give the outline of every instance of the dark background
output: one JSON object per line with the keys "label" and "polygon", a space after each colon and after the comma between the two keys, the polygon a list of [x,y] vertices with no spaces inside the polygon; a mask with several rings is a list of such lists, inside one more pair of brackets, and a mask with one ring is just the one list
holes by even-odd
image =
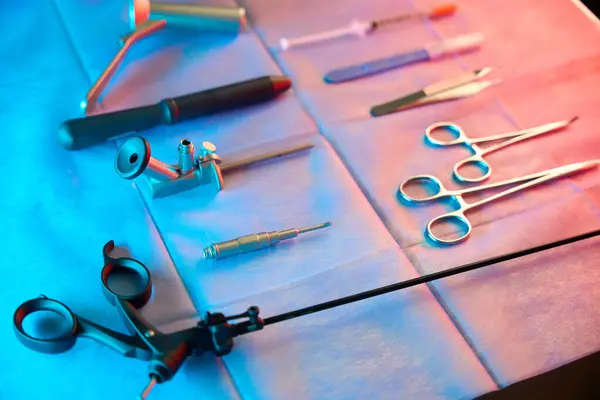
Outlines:
{"label": "dark background", "polygon": [[582,3],[588,7],[596,16],[600,17],[600,0],[582,0]]}

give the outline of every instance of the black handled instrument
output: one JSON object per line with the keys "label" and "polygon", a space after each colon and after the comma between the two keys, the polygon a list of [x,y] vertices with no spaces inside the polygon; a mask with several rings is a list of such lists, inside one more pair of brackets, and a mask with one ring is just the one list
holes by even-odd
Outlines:
{"label": "black handled instrument", "polygon": [[[86,337],[97,341],[115,350],[125,356],[149,361],[149,371],[150,383],[142,395],[144,399],[155,384],[166,382],[172,378],[187,358],[193,353],[200,354],[211,351],[220,356],[227,354],[232,350],[234,337],[256,330],[262,329],[262,320],[258,317],[259,309],[251,306],[245,313],[228,317],[220,313],[207,313],[204,319],[193,328],[164,335],[140,315],[137,310],[147,303],[152,293],[152,285],[150,271],[140,262],[131,258],[113,258],[108,254],[114,249],[114,242],[110,241],[103,247],[104,265],[101,272],[102,289],[104,296],[118,311],[132,335],[125,335],[99,325],[76,315],[63,303],[43,296],[26,301],[18,307],[13,316],[13,325],[18,340],[27,347],[36,351],[50,354],[65,352],[74,346],[78,337]],[[59,335],[38,337],[25,329],[23,323],[26,317],[39,311],[50,311],[61,316],[69,327]],[[110,277],[120,275],[136,283],[133,293],[117,293],[125,289],[111,288]],[[248,318],[248,320],[237,324],[231,324],[227,321]]]}
{"label": "black handled instrument", "polygon": [[[258,317],[259,309],[255,306],[249,307],[245,313],[226,317],[221,313],[206,313],[205,318],[192,328],[166,335],[160,332],[138,314],[137,309],[142,307],[148,302],[152,290],[151,277],[147,268],[139,261],[129,258],[112,258],[108,255],[114,246],[113,241],[108,242],[103,249],[105,264],[101,273],[102,284],[104,295],[123,317],[132,335],[128,336],[111,330],[77,316],[64,304],[43,296],[26,301],[17,308],[13,317],[14,330],[19,341],[27,347],[38,352],[57,353],[66,351],[73,347],[78,336],[91,338],[110,347],[126,356],[150,361],[149,375],[150,381],[140,398],[144,400],[154,385],[171,379],[190,354],[213,351],[218,357],[227,354],[232,350],[234,337],[262,329],[267,326],[415,286],[464,273],[591,238],[600,236],[600,229],[579,235],[534,247],[486,259],[465,265],[437,272],[299,309],[262,319]],[[51,311],[62,317],[70,327],[60,335],[38,337],[25,331],[23,321],[27,316],[38,311]],[[137,281],[139,289],[132,294],[120,294],[110,287],[109,277],[114,274],[127,276]],[[233,324],[227,322],[243,318],[248,320]]]}
{"label": "black handled instrument", "polygon": [[266,76],[173,98],[162,99],[158,104],[149,105],[65,121],[59,128],[59,140],[63,147],[69,150],[77,150],[93,146],[129,133],[146,130],[161,125],[171,125],[191,119],[249,106],[271,100],[291,88],[291,82],[289,78],[281,76]]}

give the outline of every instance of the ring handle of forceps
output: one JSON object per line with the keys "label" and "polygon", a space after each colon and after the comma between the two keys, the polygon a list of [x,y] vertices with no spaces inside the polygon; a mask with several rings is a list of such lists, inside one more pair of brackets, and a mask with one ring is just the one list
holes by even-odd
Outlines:
{"label": "ring handle of forceps", "polygon": [[[452,122],[440,122],[429,125],[425,130],[425,137],[426,141],[433,145],[438,146],[450,146],[458,144],[462,144],[467,142],[467,138],[462,128],[458,125]],[[438,130],[442,130],[449,131],[455,134],[457,137],[453,139],[449,140],[443,140],[437,139],[433,136],[433,132]]]}
{"label": "ring handle of forceps", "polygon": [[[110,256],[110,252],[114,249],[114,241],[111,240],[105,244],[102,251],[105,264],[101,272],[102,289],[105,297],[117,310],[123,319],[126,327],[133,335],[140,339],[149,350],[154,353],[159,351],[155,342],[152,338],[158,336],[159,331],[136,310],[146,305],[150,298],[152,293],[152,280],[150,272],[146,266],[138,260],[127,257],[114,258]],[[140,290],[135,293],[128,295],[119,294],[111,289],[108,280],[110,276],[113,272],[118,272],[125,270],[134,272],[141,279],[144,284]]]}
{"label": "ring handle of forceps", "polygon": [[[475,183],[483,181],[491,177],[492,169],[488,162],[479,154],[475,154],[458,162],[454,165],[453,170],[454,177],[460,182],[471,183]],[[460,144],[470,143],[463,130],[459,125],[451,122],[440,122],[431,125],[425,129],[425,134],[426,140],[431,144],[437,146],[450,146]],[[474,165],[483,171],[483,174],[477,177],[471,178],[461,174],[459,170],[468,165]],[[432,133],[440,129],[447,130],[453,132],[458,136],[454,139],[446,141],[434,138]]]}
{"label": "ring handle of forceps", "polygon": [[[13,317],[13,327],[18,340],[26,347],[37,352],[52,354],[62,353],[71,349],[75,344],[78,336],[90,338],[109,347],[125,356],[138,358],[144,360],[150,359],[151,353],[140,338],[119,333],[79,317],[70,310],[64,303],[42,296],[28,300],[21,304],[16,310]],[[23,323],[26,317],[38,311],[50,311],[63,318],[66,323],[70,325],[68,329],[59,336],[50,338],[37,338],[24,331]]]}
{"label": "ring handle of forceps", "polygon": [[[44,296],[29,300],[20,305],[15,312],[13,319],[15,333],[23,345],[35,351],[47,353],[58,353],[66,351],[74,346],[77,336],[88,337],[112,348],[125,356],[146,359],[150,358],[153,347],[140,333],[155,329],[137,313],[136,309],[144,306],[148,301],[151,295],[152,289],[151,275],[147,267],[137,260],[130,258],[114,258],[109,255],[114,248],[114,240],[105,244],[102,250],[104,261],[104,266],[101,273],[102,289],[107,300],[120,311],[128,328],[139,335],[129,336],[113,331],[77,316],[64,304]],[[69,325],[69,329],[58,337],[47,339],[36,338],[26,333],[23,327],[23,321],[29,315],[38,311],[48,311],[53,312],[63,318]],[[110,287],[108,280],[111,274],[125,271],[132,272],[145,283],[142,289],[132,294],[125,295],[114,292]]]}
{"label": "ring handle of forceps", "polygon": [[[435,200],[448,195],[448,190],[443,185],[439,179],[432,175],[426,174],[421,175],[416,175],[409,178],[402,182],[399,186],[398,191],[400,195],[405,201],[415,204],[420,204]],[[428,196],[420,197],[415,197],[406,193],[405,187],[412,183],[421,186],[426,186],[428,184],[435,189],[435,193]]]}
{"label": "ring handle of forceps", "polygon": [[[470,183],[474,183],[483,181],[487,179],[491,176],[492,172],[492,168],[488,162],[479,154],[475,154],[456,163],[453,168],[453,174],[456,179],[461,182]],[[473,165],[482,170],[483,174],[479,176],[471,178],[461,174],[459,170],[468,165]]]}
{"label": "ring handle of forceps", "polygon": [[[104,265],[101,271],[101,278],[103,294],[112,306],[116,306],[118,299],[128,302],[137,309],[146,305],[152,294],[152,280],[150,272],[144,264],[137,260],[132,258],[126,257],[113,258],[110,254],[114,249],[114,241],[110,239],[103,247],[102,252],[104,261]],[[110,289],[108,280],[111,274],[124,271],[126,270],[134,273],[143,283],[143,288],[134,293],[127,295],[117,293]]]}
{"label": "ring handle of forceps", "polygon": [[[437,217],[431,220],[427,225],[425,232],[426,236],[435,244],[448,246],[457,244],[466,240],[470,235],[472,231],[472,226],[466,217],[463,210],[456,210]],[[465,233],[453,239],[443,239],[435,235],[433,231],[433,226],[443,221],[454,222],[456,223],[452,225],[462,225],[465,229]]]}

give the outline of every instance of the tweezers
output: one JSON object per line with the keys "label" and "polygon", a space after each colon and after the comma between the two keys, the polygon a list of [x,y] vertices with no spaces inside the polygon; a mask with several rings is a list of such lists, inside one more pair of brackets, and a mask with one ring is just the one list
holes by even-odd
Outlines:
{"label": "tweezers", "polygon": [[410,108],[433,103],[454,100],[475,95],[479,93],[492,85],[500,82],[500,80],[484,81],[477,81],[491,72],[492,68],[487,67],[482,69],[472,71],[444,81],[433,84],[421,90],[395,100],[372,107],[370,111],[371,115],[375,117],[381,116]]}

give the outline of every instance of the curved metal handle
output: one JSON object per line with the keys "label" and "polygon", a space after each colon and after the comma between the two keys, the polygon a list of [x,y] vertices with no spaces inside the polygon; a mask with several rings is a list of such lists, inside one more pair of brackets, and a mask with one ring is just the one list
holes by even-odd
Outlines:
{"label": "curved metal handle", "polygon": [[[427,237],[436,244],[441,245],[454,245],[464,241],[469,237],[472,231],[472,227],[469,221],[466,217],[463,210],[457,210],[442,215],[431,220],[428,224],[425,231]],[[452,239],[444,239],[434,233],[434,226],[444,222],[450,222],[456,225],[460,225],[465,228],[465,232],[457,237]]]}
{"label": "curved metal handle", "polygon": [[[454,123],[450,122],[440,122],[431,125],[426,128],[425,133],[425,137],[428,142],[433,145],[440,146],[450,146],[465,143],[467,139],[466,135],[463,130],[460,126]],[[450,132],[457,137],[454,139],[448,140],[444,140],[436,139],[433,135],[434,131],[439,131],[441,130]]]}
{"label": "curved metal handle", "polygon": [[[26,301],[17,308],[13,317],[13,327],[18,340],[25,346],[32,350],[43,353],[53,354],[65,352],[74,346],[78,337],[87,337],[111,348],[127,357],[133,357],[144,360],[150,359],[151,353],[143,341],[137,337],[128,336],[104,327],[75,315],[67,306],[56,300],[41,296],[40,297]],[[26,317],[39,311],[49,311],[63,319],[68,326],[61,334],[53,337],[43,338],[36,337],[26,332],[23,323]]]}
{"label": "curved metal handle", "polygon": [[133,43],[146,37],[162,28],[167,23],[163,19],[152,24],[143,24],[139,27],[129,36],[115,56],[100,76],[94,83],[87,93],[84,100],[81,102],[80,106],[87,115],[91,111],[98,101],[100,96],[112,78],[123,61],[126,55]]}
{"label": "curved metal handle", "polygon": [[[490,177],[492,173],[492,169],[489,163],[479,154],[475,154],[456,163],[453,168],[453,174],[456,179],[461,182],[465,182],[472,183],[484,181]],[[483,171],[483,175],[476,177],[469,177],[464,175],[460,173],[460,169],[470,165],[474,166]]]}
{"label": "curved metal handle", "polygon": [[82,337],[86,337],[113,349],[126,357],[134,358],[142,360],[149,360],[153,354],[146,344],[139,337],[126,335],[109,329],[85,319],[78,317],[78,332]]}
{"label": "curved metal handle", "polygon": [[109,240],[103,247],[102,252],[105,265],[106,264],[116,261],[116,259],[110,256],[110,254],[114,249],[115,247],[114,240]]}
{"label": "curved metal handle", "polygon": [[[43,295],[26,301],[17,307],[13,316],[13,329],[18,340],[26,347],[37,352],[52,354],[65,352],[74,346],[78,333],[78,320],[74,313],[64,304],[54,299],[50,299]],[[57,335],[43,338],[35,336],[27,332],[24,327],[24,321],[28,316],[41,311],[51,312],[60,317],[69,328]]]}
{"label": "curved metal handle", "polygon": [[[447,196],[449,192],[443,185],[439,179],[434,176],[425,174],[426,175],[416,175],[409,178],[400,184],[398,191],[402,198],[408,202],[418,204],[435,200],[441,197]],[[418,197],[410,195],[406,192],[406,186],[411,184],[424,187],[428,186],[436,192],[428,196]]]}
{"label": "curved metal handle", "polygon": [[151,353],[161,353],[163,349],[161,346],[161,341],[160,337],[164,335],[159,331],[148,321],[144,318],[130,302],[119,297],[115,297],[116,303],[115,305],[119,313],[127,325],[128,330],[129,330],[137,336],[144,345],[148,347]]}

